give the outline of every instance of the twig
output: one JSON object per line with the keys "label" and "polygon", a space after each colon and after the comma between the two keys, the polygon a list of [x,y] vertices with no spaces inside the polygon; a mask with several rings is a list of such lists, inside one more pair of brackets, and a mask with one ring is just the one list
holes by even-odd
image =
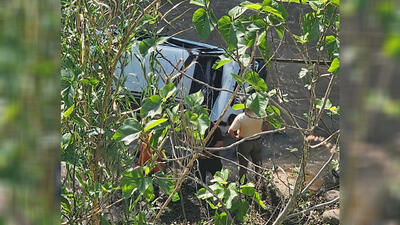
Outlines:
{"label": "twig", "polygon": [[281,205],[283,201],[281,198],[281,200],[275,208],[273,212],[268,220],[265,224],[268,224],[269,222],[273,217],[279,208],[280,204]]}
{"label": "twig", "polygon": [[326,103],[328,99],[328,95],[329,96],[333,85],[333,81],[336,76],[334,75],[332,75],[326,91],[325,93],[323,102],[320,109],[314,122],[314,125],[312,129],[314,129],[318,124],[318,122],[321,116],[323,111],[325,108]]}
{"label": "twig", "polygon": [[315,149],[313,148],[317,148],[323,145],[326,145],[329,140],[335,136],[340,133],[340,130],[338,130],[335,132],[323,141],[315,145],[310,146],[310,148]]}
{"label": "twig", "polygon": [[286,180],[287,184],[286,185],[284,181],[280,179],[279,175],[276,173],[278,180],[279,180],[288,188],[288,192],[290,196],[291,189],[290,186],[289,177],[285,171],[284,171],[282,167],[278,166],[277,168],[281,170],[284,175],[286,176]]}
{"label": "twig", "polygon": [[332,153],[330,157],[320,169],[316,175],[314,177],[306,186],[302,191],[301,194],[304,194],[315,181],[326,167],[332,160],[336,153]]}
{"label": "twig", "polygon": [[[319,171],[310,182],[303,190],[301,193],[302,194],[304,194],[307,190],[313,183],[326,167],[332,161],[334,156],[336,153],[336,147],[339,141],[339,136],[336,141],[336,144],[332,147],[331,151],[331,155],[329,159],[326,162],[321,168]],[[334,135],[335,134],[332,134],[331,136],[324,141],[319,144],[324,143],[324,145],[328,148],[330,148],[331,145],[332,144],[324,142]],[[339,131],[340,130],[336,131],[339,132]]]}
{"label": "twig", "polygon": [[331,204],[337,202],[340,198],[341,197],[336,197],[336,198],[330,201],[319,204],[311,207],[305,210],[295,213],[288,215],[287,218],[289,219],[302,214],[306,213],[315,209],[323,207]]}
{"label": "twig", "polygon": [[230,145],[222,147],[194,147],[194,149],[200,149],[216,151],[226,150],[238,145],[248,140],[250,140],[260,135],[267,134],[269,134],[278,132],[282,131],[286,129],[284,126],[283,128],[266,131],[260,132],[250,136],[243,138],[238,141],[235,142]]}
{"label": "twig", "polygon": [[183,197],[182,192],[183,191],[179,190],[180,199],[182,212],[183,214],[184,220],[187,221],[186,213],[185,210]]}
{"label": "twig", "polygon": [[[75,224],[79,223],[79,222],[84,220],[89,219],[94,216],[103,211],[110,208],[116,204],[120,202],[126,198],[121,198],[107,206],[103,208],[101,206],[99,209],[95,210],[93,210],[93,213],[91,213],[85,217],[83,218],[78,219],[80,220],[75,220],[74,222]],[[70,222],[65,222],[61,223],[61,225],[65,225],[69,223]]]}

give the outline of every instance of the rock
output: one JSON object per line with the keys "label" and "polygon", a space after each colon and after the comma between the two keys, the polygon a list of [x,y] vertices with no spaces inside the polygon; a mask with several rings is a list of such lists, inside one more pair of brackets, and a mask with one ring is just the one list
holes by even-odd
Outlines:
{"label": "rock", "polygon": [[325,199],[329,201],[330,201],[340,196],[340,192],[336,190],[331,190],[327,191],[324,195]]}
{"label": "rock", "polygon": [[324,222],[325,222],[331,225],[338,225],[340,222],[340,209],[331,209],[333,210],[328,210],[323,213],[322,217]]}
{"label": "rock", "polygon": [[[297,176],[293,169],[291,168],[295,168],[295,166],[290,164],[287,165],[288,168],[285,168],[277,170],[273,175],[273,179],[276,187],[280,190],[281,193],[286,196],[290,196],[289,193],[289,186],[290,188],[290,194],[292,193],[295,183]],[[324,182],[322,178],[317,178],[313,184],[309,187],[309,191],[310,191],[314,193],[318,192],[323,186]],[[305,185],[306,185],[314,178],[315,174],[314,172],[310,170],[306,170]]]}

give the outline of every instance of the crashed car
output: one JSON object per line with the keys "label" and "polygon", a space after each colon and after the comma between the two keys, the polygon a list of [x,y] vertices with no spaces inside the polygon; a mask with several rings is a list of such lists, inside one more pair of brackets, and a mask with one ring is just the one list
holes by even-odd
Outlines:
{"label": "crashed car", "polygon": [[[221,48],[212,45],[171,37],[156,46],[155,52],[155,56],[158,63],[154,64],[158,73],[162,75],[158,82],[158,88],[162,88],[166,81],[167,75],[170,77],[179,74],[180,70],[184,70],[184,75],[181,75],[174,81],[176,86],[181,92],[178,96],[183,97],[201,90],[205,98],[205,102],[210,110],[210,120],[215,121],[218,119],[233,93],[225,91],[218,91],[206,86],[209,85],[218,88],[227,89],[233,91],[237,84],[231,73],[239,74],[239,65],[235,62],[230,62],[217,69],[212,68],[214,64],[225,51]],[[132,46],[132,51],[129,57],[128,62],[125,66],[118,66],[115,74],[120,74],[122,68],[125,80],[124,86],[131,91],[134,96],[139,99],[148,84],[148,73],[150,71],[150,60],[152,60],[150,54],[142,55],[140,50],[140,43]],[[236,115],[242,112],[242,110],[234,110],[231,106],[242,102],[237,97],[232,103],[222,119],[221,125],[231,124]],[[265,79],[266,75],[265,69],[258,71],[265,63],[261,60],[255,60],[250,69],[258,72],[260,77]],[[196,81],[197,80],[206,83],[206,85]]]}

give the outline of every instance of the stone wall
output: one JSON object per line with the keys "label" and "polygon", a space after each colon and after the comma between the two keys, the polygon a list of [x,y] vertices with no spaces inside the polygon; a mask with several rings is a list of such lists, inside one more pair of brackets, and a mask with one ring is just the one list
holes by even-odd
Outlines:
{"label": "stone wall", "polygon": [[[298,78],[298,73],[305,64],[300,63],[275,61],[267,71],[267,83],[270,89],[279,85],[283,92],[288,94],[289,99],[292,99],[288,105],[290,110],[300,117],[304,118],[303,113],[306,113],[308,109],[308,103],[307,99],[309,95],[308,90],[304,88],[305,81]],[[170,26],[166,26],[164,33],[171,35],[186,29],[192,28],[182,33],[179,33],[176,37],[197,41],[222,47],[226,46],[224,42],[216,31],[213,31],[207,40],[202,40],[193,27],[192,20],[193,12],[199,7],[191,4],[187,1],[177,6],[165,19],[170,20],[178,16],[182,16]],[[301,55],[295,45],[286,34],[281,45],[281,46],[276,54],[276,58],[297,59],[302,59]],[[284,4],[287,10],[289,15],[286,21],[290,29],[293,33],[300,34],[299,22],[299,17],[301,10],[296,3]],[[217,19],[227,14],[230,9],[242,2],[241,0],[211,0],[211,7],[215,12]],[[338,116],[334,119],[324,116],[320,124],[322,129],[317,130],[316,134],[325,136],[337,130],[339,126]],[[301,142],[300,137],[291,132],[287,132],[283,140],[290,146],[296,145]],[[275,32],[271,31],[268,35],[268,40],[271,44],[271,52],[277,47],[280,41]],[[330,99],[333,105],[339,105],[339,100],[338,85],[336,81],[331,93]],[[321,81],[321,88],[317,90],[317,97],[322,98],[325,92],[325,88],[328,83],[327,79]],[[312,51],[316,44],[309,44],[309,56],[316,59],[316,55]],[[170,7],[166,1],[164,1],[166,5],[160,10],[165,13]],[[178,4],[181,0],[171,0],[174,4]],[[327,70],[328,66],[322,66],[321,71]],[[303,7],[303,12],[309,11],[306,7]]]}

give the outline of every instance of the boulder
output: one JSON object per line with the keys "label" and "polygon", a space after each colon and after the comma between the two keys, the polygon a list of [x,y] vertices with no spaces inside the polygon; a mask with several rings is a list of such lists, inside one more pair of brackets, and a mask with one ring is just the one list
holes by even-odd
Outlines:
{"label": "boulder", "polygon": [[322,216],[323,220],[323,222],[327,223],[331,225],[338,225],[340,222],[340,210],[338,209],[332,209],[324,212]]}
{"label": "boulder", "polygon": [[327,191],[324,195],[324,198],[329,201],[330,201],[340,196],[340,192],[336,190],[331,190]]}

